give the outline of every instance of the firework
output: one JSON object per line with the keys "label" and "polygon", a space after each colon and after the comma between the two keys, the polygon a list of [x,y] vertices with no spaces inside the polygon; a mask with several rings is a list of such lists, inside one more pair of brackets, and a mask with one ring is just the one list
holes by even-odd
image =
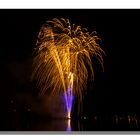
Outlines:
{"label": "firework", "polygon": [[42,27],[39,33],[35,51],[35,55],[33,65],[34,70],[33,71],[32,78],[37,81],[37,85],[40,89],[40,94],[50,93],[54,95],[56,94],[60,94],[64,93],[68,114],[69,118],[72,106],[73,96],[78,96],[79,104],[82,103],[83,98],[86,87],[87,78],[89,77],[87,67],[88,66],[90,70],[92,80],[94,78],[94,74],[91,57],[94,56],[100,63],[103,69],[103,57],[104,51],[102,50],[97,42],[99,39],[97,35],[93,31],[90,35],[87,29],[76,26],[77,25],[69,23],[69,19],[62,19],[64,18],[58,19],[54,18],[54,19],[45,23]]}
{"label": "firework", "polygon": [[72,110],[73,97],[74,99],[72,91],[73,85],[73,75],[70,71],[68,79],[69,77],[70,81],[69,79],[69,85],[67,91],[67,93],[64,93],[64,98],[65,96],[64,100],[65,98],[66,105],[68,116],[66,117],[70,118],[71,108]]}

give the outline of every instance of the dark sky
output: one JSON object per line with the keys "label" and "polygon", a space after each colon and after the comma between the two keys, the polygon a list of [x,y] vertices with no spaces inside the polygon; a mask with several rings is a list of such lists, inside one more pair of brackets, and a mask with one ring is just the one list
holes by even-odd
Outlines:
{"label": "dark sky", "polygon": [[105,69],[104,73],[101,72],[99,66],[95,70],[95,80],[85,99],[85,109],[87,113],[93,112],[89,109],[92,107],[94,111],[101,112],[117,113],[126,112],[134,112],[140,113],[139,108],[140,104],[139,99],[139,56],[140,24],[139,18],[140,16],[140,10],[134,9],[128,9],[123,10],[117,9],[80,9],[64,9],[60,10],[50,9],[49,10],[37,9],[33,10],[21,9],[11,10],[5,9],[0,11],[0,60],[1,66],[0,71],[0,95],[2,100],[1,105],[4,108],[6,105],[6,100],[11,99],[14,94],[18,92],[27,92],[30,88],[30,84],[29,79],[31,72],[31,57],[40,28],[45,21],[56,17],[59,18],[59,17],[68,18],[77,25],[80,25],[87,28],[91,33],[95,29],[102,40],[101,46],[104,50],[106,52],[105,63],[104,62]]}

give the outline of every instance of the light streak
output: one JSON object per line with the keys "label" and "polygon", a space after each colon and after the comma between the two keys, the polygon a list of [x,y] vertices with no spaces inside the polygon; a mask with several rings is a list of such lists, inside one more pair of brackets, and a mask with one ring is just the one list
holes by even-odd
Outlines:
{"label": "light streak", "polygon": [[71,119],[68,119],[67,122],[67,129],[65,130],[69,131],[72,131],[71,124]]}

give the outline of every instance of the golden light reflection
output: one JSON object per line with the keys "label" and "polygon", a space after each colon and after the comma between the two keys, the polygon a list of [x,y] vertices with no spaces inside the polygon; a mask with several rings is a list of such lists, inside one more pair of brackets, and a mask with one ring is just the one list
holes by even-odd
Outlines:
{"label": "golden light reflection", "polygon": [[71,119],[68,119],[67,122],[67,131],[72,131],[71,124]]}

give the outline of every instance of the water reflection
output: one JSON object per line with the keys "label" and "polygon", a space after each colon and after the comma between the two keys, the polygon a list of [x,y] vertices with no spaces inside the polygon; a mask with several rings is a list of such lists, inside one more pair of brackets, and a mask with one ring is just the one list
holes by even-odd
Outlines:
{"label": "water reflection", "polygon": [[68,119],[67,122],[67,129],[65,130],[69,131],[72,131],[71,124],[71,119]]}
{"label": "water reflection", "polygon": [[71,120],[69,119],[58,119],[56,120],[43,121],[39,121],[33,122],[30,126],[30,130],[35,131],[72,131],[71,124]]}
{"label": "water reflection", "polygon": [[134,131],[140,130],[140,116],[136,115],[137,114],[121,115],[117,115],[117,114],[110,116],[112,115],[107,116],[103,115],[95,115],[91,117],[82,117],[79,120],[75,118],[69,119],[48,119],[45,117],[39,116],[35,116],[29,109],[25,112],[20,113],[16,110],[13,110],[6,115],[4,115],[8,117],[3,118],[2,125],[0,126],[0,130],[11,131],[36,131],[68,131],[66,132],[75,131],[121,131],[135,130]]}

